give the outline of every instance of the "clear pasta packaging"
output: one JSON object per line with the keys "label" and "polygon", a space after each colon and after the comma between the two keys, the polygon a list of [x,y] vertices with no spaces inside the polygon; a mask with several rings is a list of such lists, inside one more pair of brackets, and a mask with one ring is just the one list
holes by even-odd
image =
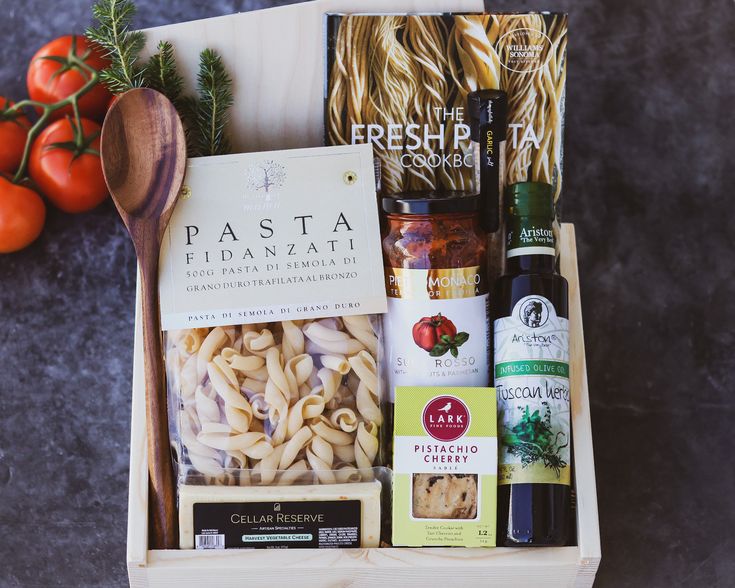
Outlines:
{"label": "clear pasta packaging", "polygon": [[[180,514],[181,548],[269,547],[342,547],[377,546],[381,533],[381,504],[387,500],[391,472],[381,466],[381,430],[384,420],[381,401],[379,317],[360,315],[168,331],[165,336],[171,436],[178,473]],[[320,523],[289,525],[289,516],[299,521],[311,515]],[[279,527],[277,517],[286,518]]]}
{"label": "clear pasta packaging", "polygon": [[381,405],[379,322],[376,316],[358,315],[318,319],[177,330],[164,333],[169,393],[170,430],[181,484],[232,485],[239,486],[348,483],[374,479],[373,468],[381,465],[380,434],[384,418]]}

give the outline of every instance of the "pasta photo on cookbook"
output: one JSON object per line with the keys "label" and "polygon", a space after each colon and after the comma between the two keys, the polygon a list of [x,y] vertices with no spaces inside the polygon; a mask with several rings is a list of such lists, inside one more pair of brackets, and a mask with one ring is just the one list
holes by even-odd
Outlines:
{"label": "pasta photo on cookbook", "polygon": [[562,189],[564,108],[566,75],[567,15],[556,13],[491,14],[393,15],[327,15],[327,81],[325,103],[325,133],[328,144],[339,145],[371,142],[382,165],[382,195],[425,190],[476,190],[473,174],[474,164],[467,95],[478,90],[504,90],[508,97],[505,184],[533,180],[553,184],[557,205]]}

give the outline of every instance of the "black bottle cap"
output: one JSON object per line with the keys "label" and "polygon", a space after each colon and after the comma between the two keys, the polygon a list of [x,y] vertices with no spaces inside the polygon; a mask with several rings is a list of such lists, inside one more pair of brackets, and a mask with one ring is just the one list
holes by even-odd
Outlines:
{"label": "black bottle cap", "polygon": [[382,209],[389,214],[420,215],[448,213],[473,213],[481,210],[481,195],[463,191],[417,191],[397,194],[387,196],[382,199]]}
{"label": "black bottle cap", "polygon": [[497,139],[501,141],[506,139],[507,95],[503,90],[486,89],[470,92],[467,97],[468,119],[472,141],[479,141],[480,124],[493,124],[494,121],[503,121],[496,127],[499,134]]}

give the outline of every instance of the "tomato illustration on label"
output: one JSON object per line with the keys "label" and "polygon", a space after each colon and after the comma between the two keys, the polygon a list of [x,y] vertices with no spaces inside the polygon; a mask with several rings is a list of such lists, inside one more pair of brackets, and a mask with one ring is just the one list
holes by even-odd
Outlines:
{"label": "tomato illustration on label", "polygon": [[416,345],[428,352],[433,357],[441,357],[449,351],[453,357],[458,357],[459,353],[458,348],[469,339],[469,334],[465,332],[458,332],[453,322],[440,313],[430,317],[422,317],[412,328],[413,339]]}

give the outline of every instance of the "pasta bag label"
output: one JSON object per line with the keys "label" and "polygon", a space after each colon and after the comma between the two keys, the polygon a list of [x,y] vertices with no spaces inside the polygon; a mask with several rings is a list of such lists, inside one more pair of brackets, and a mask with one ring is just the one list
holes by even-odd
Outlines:
{"label": "pasta bag label", "polygon": [[494,389],[478,387],[399,387],[396,391],[393,468],[393,545],[398,546],[442,546],[487,547],[495,545],[497,470],[496,397]]}
{"label": "pasta bag label", "polygon": [[188,161],[185,184],[163,240],[160,262],[160,303],[162,330],[182,329],[384,313],[388,305],[382,279],[383,269],[373,154],[371,145],[344,146],[194,158]]}

